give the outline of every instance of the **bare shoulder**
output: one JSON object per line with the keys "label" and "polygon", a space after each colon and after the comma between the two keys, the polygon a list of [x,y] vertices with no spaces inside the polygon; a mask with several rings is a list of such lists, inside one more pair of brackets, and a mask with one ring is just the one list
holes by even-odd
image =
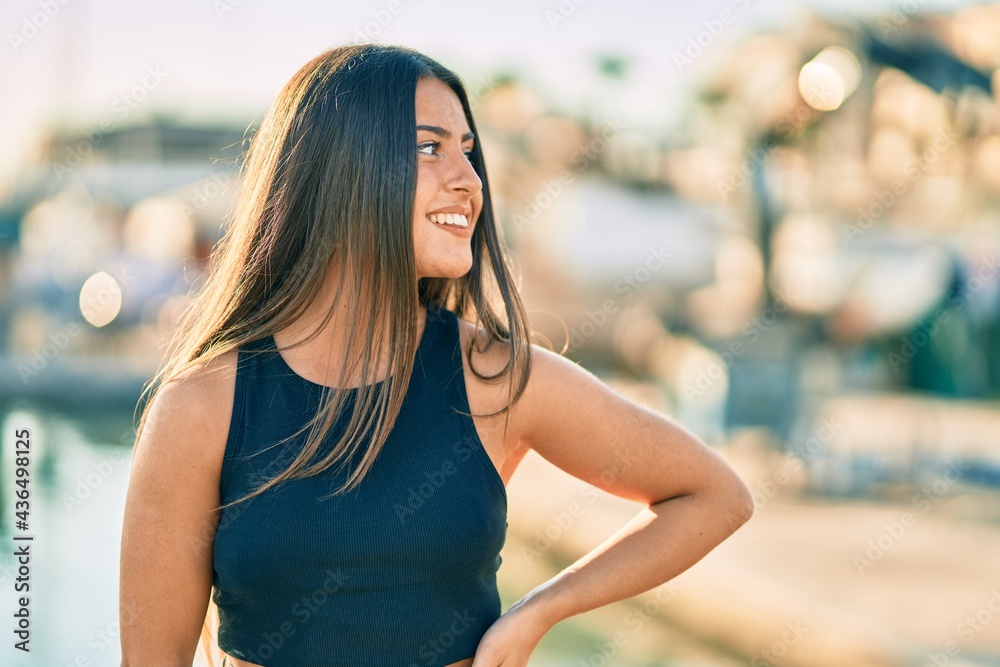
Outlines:
{"label": "bare shoulder", "polygon": [[577,402],[585,395],[592,400],[597,397],[621,399],[621,397],[586,368],[557,352],[533,343],[531,349],[532,364],[529,378],[524,392],[521,422],[521,435],[529,447],[541,437],[542,426],[554,424],[560,418],[578,418],[572,414],[575,408],[584,408],[583,402]]}
{"label": "bare shoulder", "polygon": [[526,446],[569,474],[612,494],[648,505],[707,489],[724,492],[727,498],[745,499],[750,495],[741,480],[719,455],[676,420],[624,396],[581,365],[553,351],[533,345],[532,371],[525,392],[520,424]]}
{"label": "bare shoulder", "polygon": [[[493,412],[506,404],[507,390],[512,379],[509,374],[501,379],[491,381],[480,378],[479,375],[488,377],[499,374],[509,361],[510,346],[502,341],[494,341],[486,348],[487,334],[485,328],[467,320],[459,318],[460,332],[460,342],[467,381],[470,391],[475,391],[478,395],[479,401],[486,403],[478,412]],[[468,365],[468,355],[472,347],[472,362],[476,373],[472,373]]]}
{"label": "bare shoulder", "polygon": [[[529,343],[531,361],[525,390],[511,409],[508,441],[505,448],[508,454],[529,448],[532,415],[546,412],[545,399],[570,385],[589,382],[592,388],[599,386],[610,392],[593,374],[558,353],[533,343]],[[477,376],[494,376],[502,372],[510,361],[510,344],[504,341],[493,341],[488,347],[486,328],[460,318],[461,333],[460,337],[466,381],[471,408],[477,413],[494,413],[506,407],[518,389],[520,373],[507,373],[494,380],[483,379]],[[495,423],[503,423],[503,417],[481,420],[488,432]],[[472,345],[472,363],[478,375],[470,370],[467,356]]]}
{"label": "bare shoulder", "polygon": [[[671,417],[639,404],[611,388],[590,371],[559,353],[531,343],[531,368],[524,392],[512,410],[511,421],[516,441],[512,463],[504,465],[507,475],[529,449],[564,471],[611,494],[649,505],[707,489],[743,509],[750,494],[737,475],[716,452]],[[473,393],[482,398],[482,409],[505,405],[510,378],[495,386],[476,379],[465,369],[471,404]],[[482,353],[473,352],[473,362],[482,375],[497,373],[508,362],[509,346],[495,343]],[[467,323],[462,334],[464,351],[474,336],[485,337],[485,332]]]}
{"label": "bare shoulder", "polygon": [[[517,383],[521,377],[516,373],[506,373],[493,380],[479,378],[499,375],[510,361],[510,344],[503,341],[493,341],[488,347],[486,328],[460,318],[460,337],[466,384],[471,410],[477,414],[489,414],[503,410],[517,391]],[[477,427],[487,443],[492,440],[497,448],[504,452],[504,457],[510,456],[522,448],[519,425],[523,396],[510,409],[507,438],[502,442],[499,434],[504,425],[505,415],[489,418],[480,418],[476,420]],[[469,368],[468,354],[472,347],[472,365],[475,371]]]}
{"label": "bare shoulder", "polygon": [[148,463],[155,465],[162,473],[173,472],[180,479],[196,470],[209,474],[220,472],[232,414],[235,389],[237,350],[231,350],[208,361],[194,366],[161,387],[150,406],[146,424],[134,452],[134,465],[140,465],[149,457]]}
{"label": "bare shoulder", "polygon": [[[542,407],[544,397],[558,396],[561,390],[585,385],[592,391],[618,395],[588,370],[559,353],[536,344],[530,343],[531,365],[525,390],[517,404],[520,408],[519,413],[527,413],[529,409]],[[511,384],[521,379],[517,375],[508,374],[497,380],[492,381],[480,379],[468,369],[466,356],[471,345],[475,342],[472,353],[473,364],[479,375],[490,376],[500,373],[509,362],[510,344],[504,341],[495,341],[486,347],[487,333],[485,328],[460,318],[461,340],[467,383],[475,387],[483,406],[480,411],[496,411],[507,404]]]}
{"label": "bare shoulder", "polygon": [[213,573],[214,538],[221,514],[219,481],[233,404],[237,351],[233,351],[196,365],[166,384],[154,395],[133,454],[123,522],[120,571],[120,598],[122,609],[137,609],[134,622],[122,626],[121,637],[123,664],[191,664],[209,600]]}
{"label": "bare shoulder", "polygon": [[468,354],[469,348],[473,345],[473,359],[475,367],[479,374],[487,376],[494,375],[501,371],[508,362],[510,351],[510,345],[503,341],[494,341],[486,348],[487,333],[485,328],[470,321],[459,318],[461,347],[463,352],[463,359]]}

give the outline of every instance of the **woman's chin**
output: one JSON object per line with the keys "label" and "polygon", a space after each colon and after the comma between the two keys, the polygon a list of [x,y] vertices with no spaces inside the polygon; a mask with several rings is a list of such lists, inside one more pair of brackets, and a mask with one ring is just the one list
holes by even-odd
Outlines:
{"label": "woman's chin", "polygon": [[465,261],[453,261],[436,263],[433,267],[424,272],[420,272],[422,277],[434,278],[455,279],[462,278],[471,270],[472,266],[471,258]]}

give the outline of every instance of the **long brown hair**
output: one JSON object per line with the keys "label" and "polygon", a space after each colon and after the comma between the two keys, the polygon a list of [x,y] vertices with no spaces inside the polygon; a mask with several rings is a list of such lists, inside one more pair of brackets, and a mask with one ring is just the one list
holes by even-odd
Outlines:
{"label": "long brown hair", "polygon": [[[249,499],[286,480],[309,476],[345,463],[360,447],[366,447],[359,466],[333,495],[355,488],[367,473],[394,426],[409,382],[418,345],[417,316],[420,305],[447,308],[462,318],[471,314],[485,333],[473,347],[482,352],[496,341],[509,345],[508,363],[495,375],[474,374],[485,381],[501,382],[518,370],[519,382],[508,382],[508,404],[488,417],[507,412],[522,394],[531,368],[530,331],[525,310],[506,262],[504,245],[495,218],[480,140],[469,157],[482,183],[483,207],[471,239],[472,269],[461,278],[416,278],[412,226],[417,164],[415,94],[420,77],[436,78],[447,84],[460,100],[470,129],[478,135],[463,82],[456,74],[425,55],[405,47],[380,44],[350,44],[326,50],[302,67],[285,85],[261,122],[241,167],[240,189],[225,233],[211,253],[209,276],[183,313],[159,368],[139,398],[146,401],[137,429],[137,443],[157,391],[187,370],[250,342],[265,338],[293,322],[319,294],[331,271],[338,270],[340,277],[333,305],[320,326],[324,326],[345,298],[356,318],[350,327],[341,378],[360,369],[361,389],[345,431],[325,457],[312,461],[345,404],[345,392],[326,391],[314,418],[288,440],[309,431],[305,444],[287,467],[243,497],[221,505],[219,510]],[[388,391],[373,391],[384,345],[384,332],[388,332]],[[219,662],[207,645],[217,628],[210,606],[202,637],[210,665]],[[472,347],[466,356],[472,367]]]}

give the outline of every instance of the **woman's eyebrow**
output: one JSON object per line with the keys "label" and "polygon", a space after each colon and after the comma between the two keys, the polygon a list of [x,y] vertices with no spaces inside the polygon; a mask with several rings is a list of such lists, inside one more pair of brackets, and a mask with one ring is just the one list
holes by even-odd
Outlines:
{"label": "woman's eyebrow", "polygon": [[[421,124],[416,127],[417,130],[425,130],[430,131],[446,139],[451,138],[452,133],[448,130],[439,126]],[[462,136],[462,142],[472,139],[476,139],[474,133],[471,131]]]}

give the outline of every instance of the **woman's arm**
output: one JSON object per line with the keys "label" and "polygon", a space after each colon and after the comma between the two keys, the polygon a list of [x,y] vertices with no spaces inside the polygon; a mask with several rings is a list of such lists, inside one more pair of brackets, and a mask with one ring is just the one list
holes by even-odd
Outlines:
{"label": "woman's arm", "polygon": [[218,522],[219,482],[233,401],[235,352],[231,352],[165,386],[151,406],[151,411],[139,441],[135,444],[125,508],[120,565],[120,607],[122,667],[191,667],[207,609],[212,582],[214,537]]}
{"label": "woman's arm", "polygon": [[621,396],[580,366],[555,353],[533,345],[533,367],[520,412],[519,434],[522,442],[561,469],[605,491],[646,505],[633,520],[584,557],[529,593],[516,604],[531,610],[531,616],[545,628],[569,617],[649,591],[689,568],[735,531],[752,515],[753,503],[746,485],[715,452],[674,422]]}

